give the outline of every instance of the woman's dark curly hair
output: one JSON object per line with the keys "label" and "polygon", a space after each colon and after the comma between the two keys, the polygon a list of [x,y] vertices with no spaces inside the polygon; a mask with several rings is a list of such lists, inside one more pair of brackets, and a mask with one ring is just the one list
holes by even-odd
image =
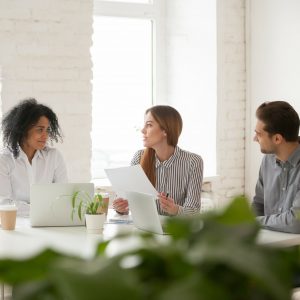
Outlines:
{"label": "woman's dark curly hair", "polygon": [[45,116],[49,121],[50,130],[49,131],[49,137],[51,141],[55,141],[62,140],[62,136],[61,131],[56,114],[48,107],[44,105],[37,103],[36,99],[30,98],[22,101],[6,113],[2,121],[3,141],[4,145],[12,152],[15,158],[19,157],[20,150],[20,146],[26,138],[29,130],[35,125],[42,116]]}

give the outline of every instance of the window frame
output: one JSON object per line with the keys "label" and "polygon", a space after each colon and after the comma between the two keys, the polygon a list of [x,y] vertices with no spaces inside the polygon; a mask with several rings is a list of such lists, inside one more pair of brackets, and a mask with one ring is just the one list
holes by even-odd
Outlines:
{"label": "window frame", "polygon": [[165,14],[165,0],[152,0],[151,3],[146,4],[123,2],[115,2],[98,0],[94,0],[94,5],[93,14],[97,16],[103,16],[116,17],[131,18],[148,19],[152,21],[152,106],[161,102],[161,99],[164,99],[166,94],[166,80],[164,75],[166,70],[164,61],[165,49],[165,38],[164,34],[165,28],[165,22],[163,17]]}

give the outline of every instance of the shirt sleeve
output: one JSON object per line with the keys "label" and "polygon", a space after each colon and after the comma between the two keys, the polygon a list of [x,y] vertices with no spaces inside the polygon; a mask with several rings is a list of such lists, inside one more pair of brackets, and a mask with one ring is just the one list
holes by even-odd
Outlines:
{"label": "shirt sleeve", "polygon": [[257,216],[263,216],[264,214],[264,196],[263,183],[262,172],[261,168],[263,167],[260,167],[259,176],[256,186],[255,191],[255,195],[253,199],[252,206],[253,211],[254,211]]}
{"label": "shirt sleeve", "polygon": [[136,152],[133,157],[130,164],[132,166],[139,164],[140,164],[140,160],[143,152],[143,150],[140,150]]}
{"label": "shirt sleeve", "polygon": [[200,212],[201,204],[201,193],[203,178],[203,161],[201,157],[197,156],[193,161],[191,169],[190,178],[187,189],[187,195],[183,206],[179,206],[178,215],[187,214],[193,214],[198,213]]}
{"label": "shirt sleeve", "polygon": [[300,214],[300,189],[295,196],[294,200],[292,204],[292,207],[286,211],[281,213],[268,215],[264,216],[259,216],[258,215],[257,220],[264,228],[279,231],[291,233],[300,233],[300,222],[299,218]]}
{"label": "shirt sleeve", "polygon": [[[267,229],[291,233],[300,233],[300,218],[299,220],[300,212],[300,183],[296,184],[296,190],[295,195],[291,200],[290,204],[284,211],[266,215],[265,213],[264,198],[264,188],[263,171],[264,167],[263,164],[266,160],[263,160],[260,170],[259,174],[259,178],[256,187],[255,195],[253,201],[252,206],[254,210],[257,215],[256,219],[261,225],[263,227]],[[292,186],[288,187],[292,189]]]}
{"label": "shirt sleeve", "polygon": [[6,199],[12,199],[13,201],[13,195],[11,181],[11,167],[8,161],[8,157],[7,157],[4,155],[0,155],[0,203]]}
{"label": "shirt sleeve", "polygon": [[56,156],[55,163],[56,163],[54,175],[53,182],[56,183],[67,183],[68,181],[67,171],[64,159],[60,152],[56,149],[55,150]]}

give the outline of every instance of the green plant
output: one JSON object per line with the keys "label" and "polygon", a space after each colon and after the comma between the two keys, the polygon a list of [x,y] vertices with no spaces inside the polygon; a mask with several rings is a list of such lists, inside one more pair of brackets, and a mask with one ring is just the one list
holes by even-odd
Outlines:
{"label": "green plant", "polygon": [[[166,224],[171,235],[162,240],[151,234],[141,232],[135,237],[144,243],[135,249],[110,258],[106,254],[109,241],[101,242],[96,250],[94,259],[88,261],[47,250],[32,258],[23,260],[0,260],[0,281],[14,285],[14,299],[26,300],[67,299],[77,300],[84,299],[129,299],[170,300],[193,299],[210,300],[218,299],[227,300],[290,300],[290,295],[294,275],[300,271],[298,248],[273,248],[257,244],[256,240],[259,227],[244,197],[238,197],[223,211],[211,212],[203,215],[187,218],[173,218]],[[123,235],[116,238],[122,246],[134,237],[130,235]]]}
{"label": "green plant", "polygon": [[73,221],[74,215],[77,212],[79,219],[82,220],[83,215],[86,214],[93,214],[91,215],[99,214],[103,213],[101,209],[103,209],[106,205],[103,201],[102,197],[100,194],[96,194],[92,197],[85,191],[75,191],[72,195],[71,201],[72,207],[72,212],[71,217]]}

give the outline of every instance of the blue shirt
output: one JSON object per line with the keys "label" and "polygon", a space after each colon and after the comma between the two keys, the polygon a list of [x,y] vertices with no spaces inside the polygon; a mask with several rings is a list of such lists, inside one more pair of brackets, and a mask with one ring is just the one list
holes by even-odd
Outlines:
{"label": "blue shirt", "polygon": [[290,156],[286,162],[279,161],[274,154],[269,154],[265,155],[262,161],[259,173],[259,177],[257,182],[255,194],[252,205],[258,216],[257,219],[264,228],[280,231],[294,233],[300,233],[300,144]]}

